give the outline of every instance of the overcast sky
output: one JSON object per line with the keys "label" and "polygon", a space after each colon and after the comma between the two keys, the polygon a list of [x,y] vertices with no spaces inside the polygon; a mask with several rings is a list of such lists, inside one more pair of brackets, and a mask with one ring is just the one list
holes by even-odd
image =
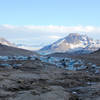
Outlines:
{"label": "overcast sky", "polygon": [[64,37],[65,36],[69,34],[67,33],[75,33],[77,32],[81,34],[86,34],[95,39],[99,39],[100,37],[100,0],[0,0],[0,37],[4,37],[12,42],[16,43],[20,43],[33,45],[39,47],[49,44],[55,41],[60,38]]}

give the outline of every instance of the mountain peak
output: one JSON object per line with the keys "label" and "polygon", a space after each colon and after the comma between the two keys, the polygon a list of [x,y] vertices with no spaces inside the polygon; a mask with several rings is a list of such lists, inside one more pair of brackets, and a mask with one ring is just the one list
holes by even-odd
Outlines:
{"label": "mountain peak", "polygon": [[67,36],[65,37],[89,37],[85,34],[73,33],[71,33]]}
{"label": "mountain peak", "polygon": [[80,34],[78,33],[71,33],[67,36],[80,36]]}
{"label": "mountain peak", "polygon": [[[96,50],[99,48],[100,48],[100,42],[97,42],[97,41],[90,38],[86,35],[81,34],[77,33],[70,33],[69,35],[57,41],[52,44],[41,49],[40,51],[43,51],[45,53],[44,51],[51,53],[58,52],[74,52],[79,50],[83,50],[83,49],[87,51],[87,50],[91,51]],[[85,48],[87,49],[84,49]]]}
{"label": "mountain peak", "polygon": [[15,45],[11,43],[7,40],[4,38],[0,37],[0,44],[6,45],[9,46],[15,46]]}
{"label": "mountain peak", "polygon": [[81,34],[77,33],[71,33],[66,37],[89,37],[85,34]]}
{"label": "mountain peak", "polygon": [[81,42],[84,41],[84,42],[87,41],[89,42],[91,39],[86,35],[81,34],[77,33],[71,33],[63,39],[67,40],[65,41],[72,44],[76,44]]}

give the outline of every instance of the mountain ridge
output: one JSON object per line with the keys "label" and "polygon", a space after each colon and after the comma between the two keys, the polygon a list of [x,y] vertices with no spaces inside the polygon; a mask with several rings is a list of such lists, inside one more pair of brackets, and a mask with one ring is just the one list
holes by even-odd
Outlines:
{"label": "mountain ridge", "polygon": [[30,56],[34,55],[38,56],[39,55],[35,52],[23,49],[15,47],[5,45],[1,44],[0,45],[0,56]]}
{"label": "mountain ridge", "polygon": [[63,38],[58,40],[58,41],[55,42],[50,45],[46,46],[39,50],[41,51],[38,52],[43,53],[47,53],[62,52],[66,52],[73,53],[77,51],[77,52],[82,50],[84,54],[85,53],[90,53],[90,52],[98,50],[100,47],[100,40],[94,40],[86,35],[82,35],[77,33],[70,33],[69,35]]}
{"label": "mountain ridge", "polygon": [[4,38],[2,37],[0,37],[0,44],[7,45],[7,46],[11,46],[15,47],[15,45]]}

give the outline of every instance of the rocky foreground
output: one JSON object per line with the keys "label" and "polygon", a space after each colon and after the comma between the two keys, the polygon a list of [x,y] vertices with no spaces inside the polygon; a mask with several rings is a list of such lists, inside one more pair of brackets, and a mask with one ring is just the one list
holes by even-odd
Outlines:
{"label": "rocky foreground", "polygon": [[[84,70],[72,71],[64,70],[66,69],[56,67],[55,65],[46,63],[38,59],[17,60],[12,59],[14,60],[10,60],[0,61],[0,100],[100,100],[100,76],[99,72],[98,74]],[[9,65],[11,66],[8,66]]]}

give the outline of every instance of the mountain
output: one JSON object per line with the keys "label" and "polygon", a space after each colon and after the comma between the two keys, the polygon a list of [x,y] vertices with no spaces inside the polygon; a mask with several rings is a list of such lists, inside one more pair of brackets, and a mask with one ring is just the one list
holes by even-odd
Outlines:
{"label": "mountain", "polygon": [[98,40],[93,40],[93,39],[88,37],[87,35],[83,35],[76,33],[72,33],[67,36],[57,41],[50,45],[43,47],[45,48],[40,49],[40,51],[38,52],[43,53],[49,53],[60,52],[75,53],[88,53],[98,50],[100,47],[100,41]]}
{"label": "mountain", "polygon": [[15,45],[4,38],[1,38],[0,36],[0,44],[6,45],[9,46],[14,46],[15,48]]}
{"label": "mountain", "polygon": [[96,55],[100,57],[100,49],[97,50],[91,53],[91,55]]}
{"label": "mountain", "polygon": [[33,51],[39,50],[38,46],[29,44],[29,43],[25,44],[16,44],[17,47],[20,48],[28,50]]}
{"label": "mountain", "polygon": [[22,49],[15,47],[5,45],[1,44],[0,45],[0,56],[26,56],[35,55],[39,55],[35,52],[33,52],[28,50]]}

